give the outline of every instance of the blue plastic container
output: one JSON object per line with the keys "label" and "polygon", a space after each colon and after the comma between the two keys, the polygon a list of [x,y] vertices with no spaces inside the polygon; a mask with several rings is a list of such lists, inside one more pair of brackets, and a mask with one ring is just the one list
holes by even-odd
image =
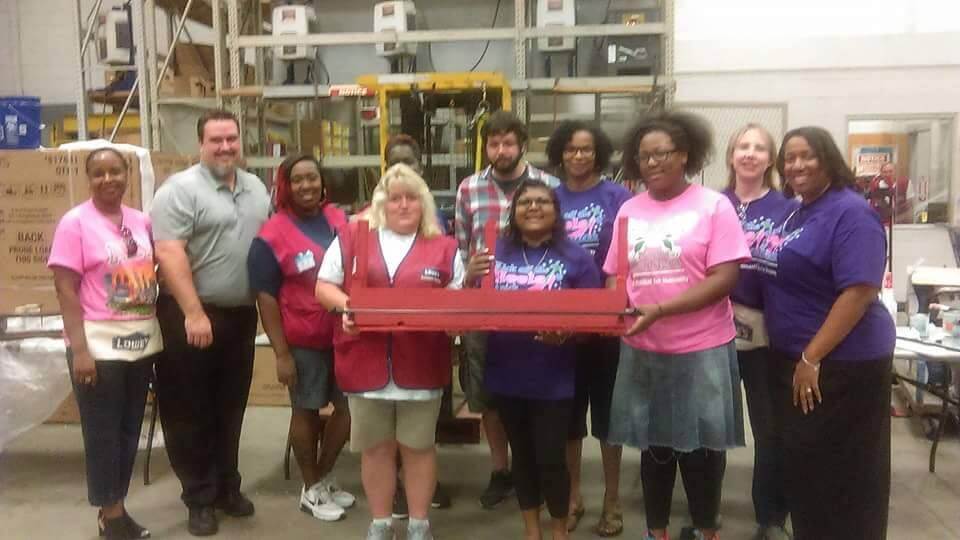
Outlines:
{"label": "blue plastic container", "polygon": [[39,98],[30,96],[9,96],[0,98],[0,149],[34,149],[39,147],[41,142],[41,108]]}

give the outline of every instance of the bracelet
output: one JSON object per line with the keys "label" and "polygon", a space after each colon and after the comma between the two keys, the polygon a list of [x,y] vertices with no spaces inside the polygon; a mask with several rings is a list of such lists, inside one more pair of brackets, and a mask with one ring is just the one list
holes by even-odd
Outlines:
{"label": "bracelet", "polygon": [[820,368],[819,364],[816,364],[809,361],[806,357],[805,352],[801,352],[801,361],[811,367],[817,372],[818,372]]}

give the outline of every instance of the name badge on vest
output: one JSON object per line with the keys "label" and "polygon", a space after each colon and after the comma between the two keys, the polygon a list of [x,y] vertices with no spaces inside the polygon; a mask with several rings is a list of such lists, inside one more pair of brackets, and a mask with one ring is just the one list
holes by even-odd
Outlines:
{"label": "name badge on vest", "polygon": [[426,268],[422,270],[420,281],[424,281],[439,284],[441,283],[440,275],[440,271],[434,268]]}
{"label": "name badge on vest", "polygon": [[316,264],[313,252],[310,250],[306,250],[296,255],[294,260],[296,268],[298,272],[303,272],[314,268]]}

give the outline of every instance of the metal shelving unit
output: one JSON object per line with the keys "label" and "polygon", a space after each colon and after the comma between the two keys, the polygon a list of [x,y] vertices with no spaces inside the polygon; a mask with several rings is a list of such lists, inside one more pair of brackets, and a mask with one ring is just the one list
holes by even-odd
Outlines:
{"label": "metal shelving unit", "polygon": [[[124,108],[129,108],[135,93],[139,100],[142,145],[158,151],[164,134],[163,112],[224,107],[236,112],[244,125],[254,121],[257,128],[243,131],[258,132],[262,147],[265,103],[275,100],[314,100],[328,96],[337,85],[270,86],[264,84],[263,58],[265,49],[286,45],[329,46],[387,43],[432,43],[474,41],[512,41],[515,71],[509,75],[514,111],[532,124],[548,124],[572,118],[602,120],[611,113],[604,113],[603,101],[609,96],[649,96],[657,92],[662,105],[670,106],[674,92],[673,65],[675,0],[647,0],[643,9],[659,9],[660,21],[635,24],[587,24],[568,27],[528,27],[527,0],[514,0],[513,27],[370,32],[333,32],[300,36],[261,35],[269,15],[261,0],[144,0],[132,3],[138,84]],[[660,71],[654,76],[615,76],[556,78],[528,78],[528,56],[533,40],[549,37],[614,37],[618,36],[657,36],[660,40]],[[209,97],[159,97],[159,84],[187,18],[212,26],[215,35],[213,76],[216,95]],[[539,95],[590,94],[596,96],[593,115],[555,110],[551,113],[528,112],[528,102]],[[325,157],[325,166],[333,168],[376,167],[380,157],[359,147],[359,155]],[[176,31],[172,32],[170,49],[163,54],[157,50],[158,22],[162,17],[158,9],[176,17]],[[252,51],[256,59],[254,87],[241,86],[243,51]],[[92,21],[100,5],[99,1],[85,19],[77,6],[78,38],[90,38]],[[247,158],[251,167],[273,167],[280,159],[255,155]],[[78,119],[81,125],[88,109],[86,91],[81,81],[78,99]],[[537,162],[538,153],[533,150],[528,157]],[[359,123],[352,132],[360,134]],[[450,158],[438,154],[439,161]]]}

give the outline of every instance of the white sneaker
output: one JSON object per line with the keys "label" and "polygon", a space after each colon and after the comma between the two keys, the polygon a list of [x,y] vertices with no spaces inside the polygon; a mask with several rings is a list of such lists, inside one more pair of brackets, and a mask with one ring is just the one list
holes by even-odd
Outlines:
{"label": "white sneaker", "polygon": [[396,540],[396,535],[392,527],[392,523],[383,523],[371,522],[368,528],[366,540]]}
{"label": "white sneaker", "polygon": [[434,540],[430,526],[429,521],[425,520],[413,520],[411,519],[408,525],[407,540]]}
{"label": "white sneaker", "polygon": [[333,503],[330,499],[327,490],[319,483],[307,489],[305,485],[301,490],[300,505],[301,511],[312,515],[317,519],[324,521],[336,521],[342,518],[345,513],[341,507]]}
{"label": "white sneaker", "polygon": [[331,501],[342,509],[346,509],[351,507],[355,504],[356,500],[354,495],[341,489],[337,483],[336,479],[332,476],[328,476],[320,481],[319,483],[327,492]]}

